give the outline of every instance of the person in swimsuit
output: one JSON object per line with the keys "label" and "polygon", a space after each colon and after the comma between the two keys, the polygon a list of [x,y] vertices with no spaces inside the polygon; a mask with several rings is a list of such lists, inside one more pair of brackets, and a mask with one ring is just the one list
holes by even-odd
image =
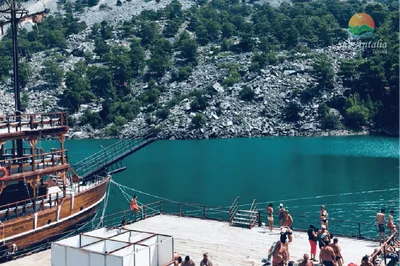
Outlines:
{"label": "person in swimsuit", "polygon": [[[285,209],[284,212],[284,217],[282,221],[282,225],[283,227],[287,227],[291,229],[292,231],[293,220],[292,216],[289,214],[288,210]],[[292,234],[290,234],[289,237],[289,243],[293,242],[292,241]]]}
{"label": "person in swimsuit", "polygon": [[336,255],[332,247],[329,246],[329,240],[325,239],[324,241],[324,245],[321,249],[320,254],[320,260],[324,266],[334,266],[336,261]]}
{"label": "person in swimsuit", "polygon": [[292,231],[287,227],[281,227],[280,237],[280,241],[283,246],[285,246],[287,253],[287,259],[290,260],[289,245],[289,241],[288,243],[287,238],[291,236],[292,235]]}
{"label": "person in swimsuit", "polygon": [[274,223],[273,212],[273,204],[269,204],[268,208],[266,210],[268,217],[268,225],[271,233],[273,230]]}
{"label": "person in swimsuit", "polygon": [[324,205],[321,206],[320,216],[321,226],[324,225],[325,225],[327,230],[328,230],[328,214]]}
{"label": "person in swimsuit", "polygon": [[303,260],[297,265],[300,266],[313,266],[313,262],[310,260],[309,259],[308,255],[306,254],[303,255]]}
{"label": "person in swimsuit", "polygon": [[282,203],[280,203],[278,213],[278,217],[280,222],[280,226],[282,226],[282,222],[284,218],[284,212],[285,210]]}
{"label": "person in swimsuit", "polygon": [[379,241],[381,245],[384,241],[385,235],[385,226],[384,228],[385,220],[385,209],[382,208],[380,212],[376,214],[376,223],[378,227],[379,237]]}
{"label": "person in swimsuit", "polygon": [[388,223],[387,225],[389,230],[389,234],[391,235],[395,233],[396,232],[396,228],[394,224],[394,220],[393,216],[394,214],[394,210],[391,210],[388,217]]}
{"label": "person in swimsuit", "polygon": [[341,253],[341,250],[338,244],[338,239],[334,237],[332,245],[331,243],[330,246],[331,247],[332,247],[335,253],[336,257],[336,262],[338,266],[342,266],[344,263],[343,257]]}
{"label": "person in swimsuit", "polygon": [[134,197],[131,199],[130,204],[130,209],[134,211],[135,214],[137,214],[140,209],[140,207],[137,202],[137,197],[135,194]]}
{"label": "person in swimsuit", "polygon": [[287,264],[288,256],[286,249],[279,240],[276,244],[274,249],[272,253],[272,266],[282,266]]}

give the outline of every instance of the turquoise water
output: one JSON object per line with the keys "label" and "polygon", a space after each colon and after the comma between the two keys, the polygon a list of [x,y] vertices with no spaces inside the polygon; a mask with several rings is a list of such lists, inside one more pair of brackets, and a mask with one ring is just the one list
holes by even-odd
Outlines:
{"label": "turquoise water", "polygon": [[[113,176],[114,180],[127,186],[161,197],[178,201],[221,206],[230,205],[236,196],[240,196],[240,204],[247,204],[256,199],[261,210],[265,210],[267,203],[273,203],[276,208],[280,202],[287,206],[295,219],[294,228],[305,228],[311,223],[317,225],[319,220],[318,215],[320,204],[326,205],[330,217],[339,220],[361,221],[367,223],[360,226],[364,235],[375,235],[374,220],[377,211],[382,207],[396,210],[395,218],[398,222],[399,200],[399,139],[376,137],[358,136],[356,137],[317,137],[313,138],[285,137],[242,139],[195,140],[179,141],[157,141],[124,160],[127,170]],[[71,163],[87,156],[104,146],[111,144],[115,140],[68,140],[66,145],[68,149]],[[107,211],[112,212],[128,208],[128,204],[116,187],[112,187]],[[340,233],[357,234],[357,224],[340,222],[332,220],[330,224],[334,232]],[[140,202],[149,203],[159,199],[137,193]],[[43,147],[58,145],[56,141],[41,142]]]}

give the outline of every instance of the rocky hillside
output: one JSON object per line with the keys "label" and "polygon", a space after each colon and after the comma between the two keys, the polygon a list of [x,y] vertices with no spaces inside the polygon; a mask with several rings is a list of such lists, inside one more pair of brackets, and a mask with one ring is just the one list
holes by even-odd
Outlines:
{"label": "rocky hillside", "polygon": [[[142,137],[153,131],[158,131],[161,137],[171,139],[264,136],[275,136],[361,134],[368,132],[376,124],[371,111],[366,120],[358,114],[352,116],[350,109],[355,106],[368,108],[367,95],[358,92],[354,97],[356,85],[348,83],[355,77],[345,79],[342,71],[344,61],[358,60],[364,48],[348,37],[330,45],[311,47],[304,42],[291,49],[282,47],[275,51],[275,62],[258,63],[257,56],[268,53],[257,49],[243,50],[239,52],[222,47],[221,41],[213,41],[202,44],[194,32],[189,29],[190,19],[183,14],[176,35],[164,37],[172,44],[176,44],[184,31],[199,43],[196,53],[196,63],[190,65],[190,72],[183,78],[175,78],[181,69],[179,52],[174,50],[171,59],[173,63],[163,74],[147,80],[144,73],[150,73],[150,65],[145,66],[143,76],[137,76],[122,85],[115,85],[117,92],[127,87],[131,105],[149,94],[149,88],[154,85],[159,88],[155,103],[140,103],[133,116],[116,115],[112,120],[104,118],[104,107],[107,101],[125,101],[123,96],[107,99],[97,95],[94,83],[89,77],[89,88],[95,95],[89,101],[77,103],[79,108],[72,109],[77,104],[65,95],[71,89],[65,74],[76,70],[78,62],[83,60],[88,67],[110,67],[99,51],[99,44],[93,36],[94,26],[106,20],[111,36],[102,41],[110,47],[123,47],[129,52],[132,36],[127,36],[120,27],[145,10],[166,10],[172,1],[124,1],[114,4],[101,0],[93,6],[84,8],[79,12],[74,12],[74,19],[87,25],[81,31],[66,36],[64,48],[38,49],[31,45],[30,58],[21,60],[27,64],[27,80],[22,99],[26,107],[26,112],[37,112],[69,109],[73,123],[69,137],[82,138],[98,138],[122,136]],[[0,109],[0,113],[13,112],[13,95],[10,80],[6,78],[0,90],[0,98],[4,99]],[[30,11],[40,9],[40,3],[55,13],[68,14],[66,3],[55,5],[53,1],[27,2]],[[54,76],[45,71],[50,69],[49,57],[53,61],[60,74],[59,82],[48,83]],[[192,1],[180,1],[182,14],[193,11],[199,3]],[[144,45],[142,41],[145,52],[145,61],[149,62],[154,54],[152,43],[150,48]],[[169,21],[163,18],[155,21],[164,33]],[[231,45],[241,44],[244,37],[230,36]],[[271,6],[276,9],[283,3],[294,5],[288,1],[270,1]],[[266,3],[259,1],[243,4],[252,8]],[[356,127],[350,127],[353,117],[358,118]],[[322,85],[325,77],[332,84]],[[91,118],[103,120],[92,124]],[[99,113],[101,117],[87,116]],[[326,61],[318,63],[321,58]],[[352,102],[353,106],[344,103]],[[357,103],[359,95],[362,99]]]}

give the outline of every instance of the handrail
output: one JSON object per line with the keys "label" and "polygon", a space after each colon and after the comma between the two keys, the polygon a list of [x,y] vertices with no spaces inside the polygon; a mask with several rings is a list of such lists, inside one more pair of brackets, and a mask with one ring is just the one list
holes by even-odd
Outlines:
{"label": "handrail", "polygon": [[[2,205],[0,205],[0,209],[6,209],[6,207],[11,206],[22,205],[21,203],[29,202],[34,200],[34,198],[27,198],[29,199],[22,200],[15,202],[10,203]],[[56,196],[62,194],[62,192],[52,192],[54,193],[49,193],[45,195],[38,196],[36,197],[36,201],[38,201],[42,199],[47,197],[51,198],[51,196],[56,195]],[[61,198],[63,197],[58,197]]]}
{"label": "handrail", "polygon": [[[29,126],[30,129],[37,129],[39,124],[43,130],[44,126],[49,124],[51,128],[54,127],[60,127],[68,125],[68,117],[67,113],[63,112],[56,112],[58,113],[36,114],[32,114],[10,115],[0,116],[0,128],[7,128],[9,133],[11,133],[11,128],[15,128],[17,132],[19,128],[21,132],[24,126]],[[21,121],[17,121],[17,117],[21,119]]]}
{"label": "handrail", "polygon": [[75,172],[81,177],[86,177],[91,175],[96,172],[123,158],[130,153],[141,146],[146,144],[154,140],[152,137],[148,139],[141,139],[125,140],[121,140],[104,148],[88,157],[82,160],[75,164]]}
{"label": "handrail", "polygon": [[374,251],[374,252],[370,257],[370,262],[374,264],[374,261],[376,257],[377,256],[383,251],[385,256],[385,254],[386,248],[390,241],[392,241],[396,236],[397,232],[394,232],[381,246],[378,250]]}
{"label": "handrail", "polygon": [[252,228],[257,220],[258,214],[258,210],[257,203],[256,199],[254,199],[250,208],[249,217],[250,215],[250,228]]}
{"label": "handrail", "polygon": [[[10,164],[10,161],[20,161],[34,158],[41,157],[43,158],[44,156],[51,155],[61,155],[63,151],[61,150],[55,150],[50,152],[37,154],[25,156],[23,157],[19,157],[10,159],[0,160],[0,164]],[[64,153],[65,152],[68,150],[64,149]]]}
{"label": "handrail", "polygon": [[18,115],[14,114],[10,114],[0,115],[0,121],[9,121],[4,119],[10,118],[25,117],[33,117],[35,118],[39,116],[42,117],[42,116],[46,116],[48,117],[57,115],[59,117],[68,115],[67,114],[67,112],[51,112],[47,113],[25,113]]}
{"label": "handrail", "polygon": [[233,219],[234,218],[236,214],[239,209],[239,196],[237,196],[233,202],[229,209],[229,222],[232,223]]}

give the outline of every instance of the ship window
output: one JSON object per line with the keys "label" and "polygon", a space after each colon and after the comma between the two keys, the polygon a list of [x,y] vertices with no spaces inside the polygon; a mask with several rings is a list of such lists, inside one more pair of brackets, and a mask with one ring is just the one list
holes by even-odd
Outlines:
{"label": "ship window", "polygon": [[47,224],[50,224],[51,222],[51,220],[49,220],[48,219]]}
{"label": "ship window", "polygon": [[81,212],[83,210],[83,206],[81,206],[80,208]]}

